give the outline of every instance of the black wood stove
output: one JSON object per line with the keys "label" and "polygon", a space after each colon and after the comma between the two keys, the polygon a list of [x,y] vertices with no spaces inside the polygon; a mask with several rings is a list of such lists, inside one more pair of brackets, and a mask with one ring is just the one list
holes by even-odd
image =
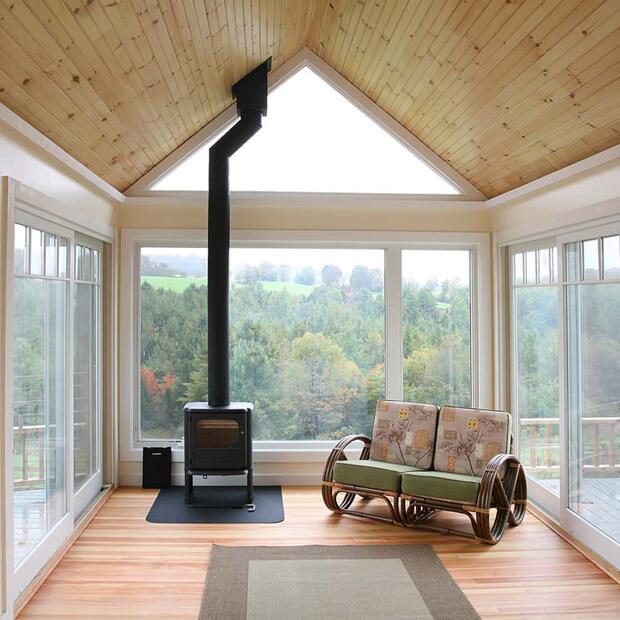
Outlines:
{"label": "black wood stove", "polygon": [[185,407],[185,502],[191,506],[193,502],[193,475],[247,475],[246,508],[254,510],[251,420],[253,405],[245,402],[230,403],[229,390],[229,266],[230,230],[229,158],[261,128],[262,116],[267,114],[267,75],[271,68],[271,57],[232,86],[232,94],[237,102],[238,122],[209,149],[208,242],[208,403],[188,403]]}
{"label": "black wood stove", "polygon": [[184,409],[185,417],[185,502],[192,504],[193,482],[193,475],[247,475],[247,487],[246,506],[253,510],[253,481],[251,416],[254,406],[250,403],[232,403],[227,406],[211,406],[207,403],[197,402],[187,404]]}

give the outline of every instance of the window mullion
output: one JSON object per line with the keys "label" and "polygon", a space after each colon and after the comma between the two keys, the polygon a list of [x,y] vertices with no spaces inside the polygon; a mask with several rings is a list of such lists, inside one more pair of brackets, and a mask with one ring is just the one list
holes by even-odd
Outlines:
{"label": "window mullion", "polygon": [[399,400],[403,399],[403,365],[402,342],[402,249],[397,246],[389,246],[386,251],[385,260],[385,316],[386,368],[386,395],[387,399]]}

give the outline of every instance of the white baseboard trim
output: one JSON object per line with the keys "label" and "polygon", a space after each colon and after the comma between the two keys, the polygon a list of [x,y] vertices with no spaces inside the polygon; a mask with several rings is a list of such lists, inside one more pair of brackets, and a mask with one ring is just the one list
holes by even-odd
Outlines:
{"label": "white baseboard trim", "polygon": [[[299,474],[295,475],[277,474],[255,474],[254,479],[255,486],[267,486],[271,485],[292,486],[319,486],[321,482],[321,474]],[[206,481],[198,476],[194,476],[194,486],[209,485],[233,486],[236,485],[245,485],[245,477],[241,476],[226,476],[210,477]],[[142,478],[141,474],[135,473],[120,473],[120,486],[125,486],[142,487]],[[183,486],[184,482],[184,478],[183,474],[173,474],[171,480],[173,486]]]}

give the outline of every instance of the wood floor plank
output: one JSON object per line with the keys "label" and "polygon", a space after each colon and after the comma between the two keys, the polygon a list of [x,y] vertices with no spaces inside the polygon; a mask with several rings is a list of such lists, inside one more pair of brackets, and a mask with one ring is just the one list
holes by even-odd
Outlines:
{"label": "wood floor plank", "polygon": [[[280,524],[254,524],[174,525],[146,523],[145,518],[157,491],[123,487],[115,492],[21,614],[20,619],[127,619],[157,617],[183,620],[197,618],[212,544],[243,545],[374,544],[431,543],[446,567],[483,618],[617,618],[620,607],[620,586],[532,515],[528,514],[522,526],[507,531],[502,541],[493,547],[452,536],[409,530],[391,525],[332,515],[323,505],[318,488],[301,487],[284,489],[286,519]],[[454,526],[463,524],[459,515],[445,515],[440,518]]]}

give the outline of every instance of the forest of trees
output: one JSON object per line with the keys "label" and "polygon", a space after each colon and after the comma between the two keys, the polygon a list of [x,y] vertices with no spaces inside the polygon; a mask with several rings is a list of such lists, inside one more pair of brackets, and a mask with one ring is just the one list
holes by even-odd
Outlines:
{"label": "forest of trees", "polygon": [[[316,271],[309,267],[294,269],[266,264],[256,267],[246,266],[237,271],[231,287],[231,399],[254,402],[254,439],[273,440],[335,439],[351,432],[370,432],[376,400],[385,396],[385,360],[383,275],[380,270],[357,265],[346,278],[337,266],[327,265]],[[141,284],[141,392],[142,436],[150,438],[181,438],[183,430],[183,403],[207,399],[206,287],[203,281],[191,283],[179,293],[153,284],[153,279]],[[468,287],[455,282],[432,282],[424,286],[411,283],[404,286],[404,398],[426,402],[470,404],[470,328]],[[273,291],[268,284],[284,281],[290,284]]]}

